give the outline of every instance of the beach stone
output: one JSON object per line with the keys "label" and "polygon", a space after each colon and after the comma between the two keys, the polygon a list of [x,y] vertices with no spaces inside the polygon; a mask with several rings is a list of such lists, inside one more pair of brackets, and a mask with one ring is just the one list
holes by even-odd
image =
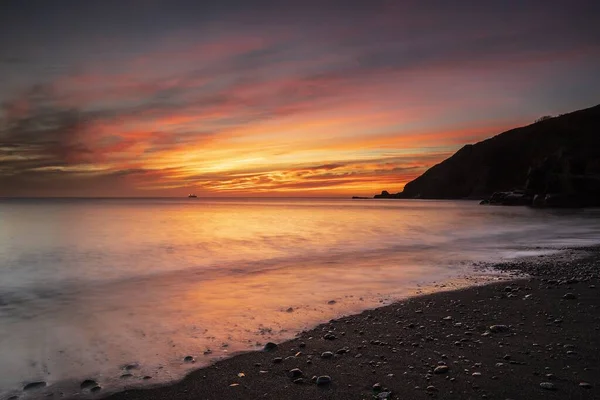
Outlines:
{"label": "beach stone", "polygon": [[124,379],[131,378],[133,375],[129,373],[124,373],[126,374],[123,374],[119,377],[122,379]]}
{"label": "beach stone", "polygon": [[280,357],[277,357],[272,360],[272,362],[278,364],[276,363],[280,363],[284,360]]}
{"label": "beach stone", "polygon": [[321,358],[328,359],[333,357],[335,355],[330,351],[326,351],[321,354]]}
{"label": "beach stone", "polygon": [[382,390],[382,387],[380,383],[375,383],[372,387],[373,390],[378,392]]}
{"label": "beach stone", "polygon": [[332,382],[332,378],[331,377],[326,375],[322,375],[322,376],[317,377],[316,382],[317,385],[327,385],[331,383]]}
{"label": "beach stone", "polygon": [[492,333],[496,333],[507,332],[509,329],[510,328],[506,325],[502,325],[498,324],[500,325],[493,325],[489,327],[489,329]]}
{"label": "beach stone", "polygon": [[336,304],[336,301],[334,300],[329,300],[327,304],[331,305]]}
{"label": "beach stone", "polygon": [[291,370],[290,369],[289,373],[292,378],[297,378],[303,376],[303,372],[298,368],[295,368]]}
{"label": "beach stone", "polygon": [[429,385],[431,386],[427,386],[426,391],[429,392],[437,392],[438,390],[435,386]]}
{"label": "beach stone", "polygon": [[379,393],[376,398],[378,400],[386,400],[391,399],[392,392],[385,391],[380,393]]}
{"label": "beach stone", "polygon": [[23,388],[24,391],[33,390],[41,388],[46,387],[47,383],[43,381],[39,381],[37,382],[33,382],[26,384]]}
{"label": "beach stone", "polygon": [[124,369],[129,370],[137,369],[139,368],[139,364],[137,363],[131,363],[133,364],[129,364],[124,367]]}
{"label": "beach stone", "polygon": [[577,299],[577,296],[575,294],[571,293],[566,293],[563,297],[563,299],[571,300],[573,299]]}
{"label": "beach stone", "polygon": [[556,390],[556,388],[554,384],[550,382],[542,382],[541,384],[540,382],[540,387],[547,390]]}
{"label": "beach stone", "polygon": [[98,386],[98,383],[95,381],[90,379],[86,379],[80,384],[80,388],[83,389],[87,389]]}
{"label": "beach stone", "polygon": [[147,375],[142,378],[143,380],[147,380],[152,379],[152,377]]}
{"label": "beach stone", "polygon": [[194,357],[190,355],[189,355],[185,357],[184,357],[183,361],[187,363],[191,363],[195,362]]}
{"label": "beach stone", "polygon": [[264,347],[264,351],[273,351],[277,349],[278,347],[278,345],[272,342],[267,342]]}
{"label": "beach stone", "polygon": [[451,316],[447,316],[441,319],[448,321],[453,319],[452,318]]}
{"label": "beach stone", "polygon": [[439,365],[434,369],[434,373],[437,374],[443,374],[448,372],[449,371],[449,367],[446,365]]}
{"label": "beach stone", "polygon": [[293,382],[293,383],[298,384],[302,384],[304,383],[304,379],[302,378],[296,378],[298,379],[294,379]]}
{"label": "beach stone", "polygon": [[589,389],[593,388],[591,387],[593,386],[589,383],[585,382],[580,382],[579,385],[580,388]]}

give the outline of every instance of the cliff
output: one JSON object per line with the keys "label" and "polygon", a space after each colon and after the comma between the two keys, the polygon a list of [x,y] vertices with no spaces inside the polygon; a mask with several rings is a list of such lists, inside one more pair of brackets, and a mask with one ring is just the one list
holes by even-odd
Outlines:
{"label": "cliff", "polygon": [[427,170],[424,174],[407,184],[402,193],[377,195],[376,198],[409,198],[442,199],[487,198],[495,192],[519,189],[518,194],[525,194],[531,198],[537,194],[541,195],[563,193],[581,193],[588,197],[598,196],[598,182],[600,182],[600,105],[594,107],[542,120],[527,126],[513,129],[478,143],[466,145],[449,158]]}

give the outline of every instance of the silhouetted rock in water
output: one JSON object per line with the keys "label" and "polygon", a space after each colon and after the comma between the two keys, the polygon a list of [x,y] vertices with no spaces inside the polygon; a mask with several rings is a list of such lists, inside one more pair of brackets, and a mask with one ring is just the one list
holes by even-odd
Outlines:
{"label": "silhouetted rock in water", "polygon": [[380,198],[388,198],[392,199],[397,198],[406,198],[403,194],[402,192],[393,194],[391,194],[387,191],[383,190],[380,195],[376,195],[373,197],[377,199]]}
{"label": "silhouetted rock in water", "polygon": [[352,199],[370,199],[370,197],[354,196],[353,195]]}
{"label": "silhouetted rock in water", "polygon": [[42,381],[38,381],[40,382],[33,382],[26,384],[23,388],[24,391],[39,389],[47,386],[46,382]]}
{"label": "silhouetted rock in water", "polygon": [[449,158],[426,171],[423,175],[406,184],[403,192],[394,194],[384,191],[374,198],[473,199],[487,199],[482,204],[511,205],[530,205],[542,207],[579,207],[600,206],[600,105],[552,118],[544,118],[533,124],[508,131],[478,143],[466,145]]}
{"label": "silhouetted rock in water", "polygon": [[80,385],[80,388],[83,389],[90,389],[98,386],[98,384],[97,382],[93,380],[87,379],[88,380],[84,380]]}

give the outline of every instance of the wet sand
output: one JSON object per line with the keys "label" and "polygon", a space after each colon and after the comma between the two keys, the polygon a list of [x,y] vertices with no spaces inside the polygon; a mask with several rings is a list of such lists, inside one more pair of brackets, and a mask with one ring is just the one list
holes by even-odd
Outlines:
{"label": "wet sand", "polygon": [[[269,351],[245,353],[193,372],[180,382],[164,387],[125,391],[109,396],[109,400],[198,399],[443,399],[600,399],[600,254],[597,249],[586,249],[588,256],[576,260],[574,251],[559,257],[544,257],[500,265],[494,268],[531,274],[528,278],[455,291],[426,295],[325,323]],[[332,383],[316,385],[315,378],[329,376]]]}

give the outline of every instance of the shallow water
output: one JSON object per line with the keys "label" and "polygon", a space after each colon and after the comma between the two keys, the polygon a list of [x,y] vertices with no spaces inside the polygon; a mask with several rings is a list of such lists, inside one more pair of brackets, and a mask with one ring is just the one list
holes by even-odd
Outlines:
{"label": "shallow water", "polygon": [[[476,202],[324,199],[107,199],[101,200],[0,200],[0,397],[21,392],[24,383],[43,379],[51,386],[44,391],[26,394],[30,397],[49,392],[71,394],[79,392],[79,381],[93,377],[106,391],[178,379],[187,371],[240,350],[257,349],[267,341],[292,337],[296,332],[336,316],[387,303],[427,288],[433,290],[476,282],[460,278],[486,275],[473,264],[552,252],[565,246],[600,244],[600,210],[566,211],[537,210],[521,207],[478,207]],[[196,357],[196,364],[182,362],[187,354]]]}

